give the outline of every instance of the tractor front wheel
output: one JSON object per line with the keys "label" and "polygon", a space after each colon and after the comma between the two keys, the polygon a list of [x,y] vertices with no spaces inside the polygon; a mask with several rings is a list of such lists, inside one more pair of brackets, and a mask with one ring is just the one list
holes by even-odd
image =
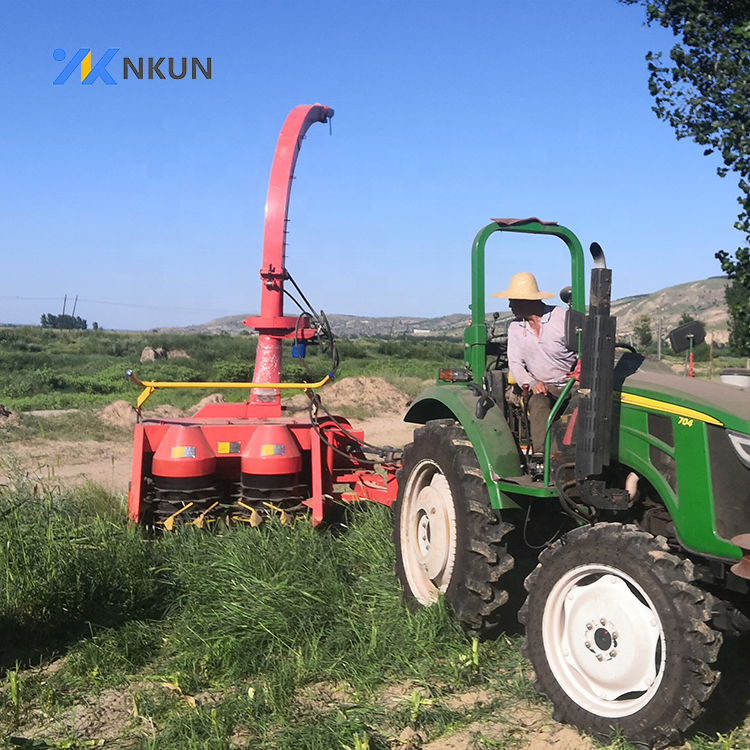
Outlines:
{"label": "tractor front wheel", "polygon": [[698,718],[720,675],[709,666],[716,660],[723,636],[710,626],[713,597],[694,585],[693,563],[670,553],[666,542],[635,527],[607,522],[575,529],[540,555],[540,563],[524,582],[529,595],[518,617],[526,626],[525,655],[530,659],[536,674],[535,688],[546,694],[554,706],[554,716],[603,738],[618,730],[629,740],[659,747],[669,745]]}
{"label": "tractor front wheel", "polygon": [[513,559],[507,551],[502,537],[513,527],[501,521],[499,512],[491,507],[485,482],[473,448],[462,427],[452,420],[434,420],[415,430],[414,442],[405,447],[402,466],[398,474],[398,496],[393,505],[395,524],[393,539],[396,550],[396,571],[407,597],[423,605],[431,605],[443,594],[464,628],[479,635],[487,635],[497,624],[498,610],[509,598],[500,583],[501,576],[513,567]]}

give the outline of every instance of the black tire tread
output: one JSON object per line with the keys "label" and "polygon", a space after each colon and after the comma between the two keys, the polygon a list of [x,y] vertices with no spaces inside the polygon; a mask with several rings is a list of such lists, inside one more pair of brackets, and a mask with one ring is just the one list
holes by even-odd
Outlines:
{"label": "black tire tread", "polygon": [[[655,537],[635,526],[612,523],[600,523],[578,528],[553,544],[540,555],[539,563],[526,579],[524,585],[529,594],[518,615],[519,621],[528,627],[521,653],[531,660],[536,672],[534,686],[537,691],[547,694],[554,706],[553,716],[556,720],[566,722],[605,738],[615,729],[622,731],[628,739],[660,748],[676,742],[703,712],[705,703],[718,683],[721,674],[710,666],[716,661],[722,642],[722,634],[709,625],[715,598],[695,585],[696,575],[692,561],[671,553],[664,537]],[[627,722],[593,716],[567,698],[560,686],[551,689],[540,677],[540,665],[534,663],[528,638],[531,594],[540,583],[546,567],[551,565],[564,547],[573,543],[580,545],[622,544],[629,552],[640,557],[672,599],[686,644],[686,669],[681,693],[663,712],[662,720],[656,726],[627,727]],[[661,696],[657,695],[650,702],[658,701]]]}
{"label": "black tire tread", "polygon": [[[452,469],[459,478],[461,497],[455,497],[456,491],[452,488],[457,513],[464,512],[466,525],[465,543],[462,558],[465,562],[461,570],[456,570],[456,585],[449,585],[446,597],[464,630],[481,637],[489,635],[497,628],[500,607],[508,601],[508,594],[500,584],[501,577],[513,568],[513,559],[504,545],[504,537],[513,527],[501,520],[500,513],[491,507],[483,475],[473,447],[464,430],[454,419],[433,420],[415,430],[413,442],[405,446],[402,464],[396,475],[400,495],[393,504],[394,517],[398,520],[401,501],[401,493],[410,467],[427,445],[438,441],[449,447],[452,455]],[[401,566],[397,560],[396,571],[402,583],[406,598],[412,598]],[[392,538],[398,551],[398,528],[394,527]]]}

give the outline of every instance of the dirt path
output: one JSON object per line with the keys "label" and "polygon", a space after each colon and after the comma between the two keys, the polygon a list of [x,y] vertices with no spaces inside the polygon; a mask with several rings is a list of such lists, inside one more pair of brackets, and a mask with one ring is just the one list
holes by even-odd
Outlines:
{"label": "dirt path", "polygon": [[[47,482],[56,481],[66,484],[79,484],[90,481],[100,485],[106,489],[119,493],[127,491],[130,477],[132,454],[132,442],[92,441],[43,440],[37,439],[9,445],[3,451],[12,466],[16,465],[29,477]],[[7,482],[7,472],[0,472],[0,482]]]}
{"label": "dirt path", "polygon": [[[476,747],[511,747],[527,750],[595,750],[595,744],[587,737],[581,735],[572,727],[555,722],[547,711],[527,703],[522,702],[509,711],[510,716],[504,716],[502,720],[488,720],[473,722],[454,734],[441,737],[422,746],[422,750],[469,750]],[[474,698],[474,694],[469,693],[458,697],[462,700]]]}

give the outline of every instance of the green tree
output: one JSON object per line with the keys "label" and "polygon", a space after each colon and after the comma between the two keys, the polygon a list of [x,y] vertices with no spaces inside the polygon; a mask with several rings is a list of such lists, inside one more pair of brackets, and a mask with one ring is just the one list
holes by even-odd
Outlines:
{"label": "green tree", "polygon": [[75,316],[65,314],[55,315],[51,314],[43,314],[40,319],[40,324],[42,328],[51,328],[67,330],[87,330],[87,321],[79,316]]}
{"label": "green tree", "polygon": [[649,89],[655,100],[654,113],[673,127],[678,139],[689,137],[704,147],[705,155],[718,151],[725,165],[718,168],[719,175],[724,176],[731,170],[739,174],[741,195],[738,199],[742,209],[736,228],[750,235],[750,131],[747,124],[750,119],[750,0],[620,0],[627,4],[639,3],[645,6],[647,22],[660,24],[682,39],[670,51],[670,63],[662,64],[662,53],[648,52]]}
{"label": "green tree", "polygon": [[721,263],[722,270],[724,270],[731,281],[726,290],[725,295],[730,315],[729,324],[730,335],[729,344],[731,349],[744,356],[750,356],[750,248],[741,248],[736,251],[734,260],[724,250],[716,254]]}
{"label": "green tree", "polygon": [[[750,0],[619,0],[624,3],[645,5],[647,23],[658,23],[681,39],[670,51],[670,63],[663,63],[661,53],[648,52],[649,89],[655,100],[654,113],[673,127],[678,139],[688,137],[703,147],[706,155],[718,152],[724,163],[716,170],[722,178],[731,171],[738,174],[740,195],[738,199],[741,209],[735,227],[746,235],[746,242],[750,242]],[[732,282],[727,288],[726,297],[730,318],[730,345],[739,353],[750,355],[750,264],[747,248],[739,248],[733,258],[724,249],[714,254]]]}
{"label": "green tree", "polygon": [[647,314],[641,314],[636,319],[634,323],[633,333],[640,347],[645,348],[649,346],[653,343],[653,337],[651,327],[651,317]]}

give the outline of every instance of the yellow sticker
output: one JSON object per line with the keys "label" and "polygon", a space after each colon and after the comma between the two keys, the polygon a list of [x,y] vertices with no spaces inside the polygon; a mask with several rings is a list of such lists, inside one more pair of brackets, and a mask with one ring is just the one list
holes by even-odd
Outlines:
{"label": "yellow sticker", "polygon": [[171,450],[171,458],[196,458],[196,451],[195,446],[173,446]]}
{"label": "yellow sticker", "polygon": [[261,456],[284,455],[285,453],[285,446],[282,444],[263,444],[261,447]]}
{"label": "yellow sticker", "polygon": [[221,441],[217,443],[217,453],[226,455],[227,454],[239,454],[241,451],[241,445],[239,441]]}
{"label": "yellow sticker", "polygon": [[[623,392],[618,395],[619,397],[622,403],[671,414],[719,426],[723,426],[722,422],[711,416],[693,409],[688,408],[651,398]],[[618,397],[616,392],[614,398]],[[679,424],[686,424],[682,422]]]}

